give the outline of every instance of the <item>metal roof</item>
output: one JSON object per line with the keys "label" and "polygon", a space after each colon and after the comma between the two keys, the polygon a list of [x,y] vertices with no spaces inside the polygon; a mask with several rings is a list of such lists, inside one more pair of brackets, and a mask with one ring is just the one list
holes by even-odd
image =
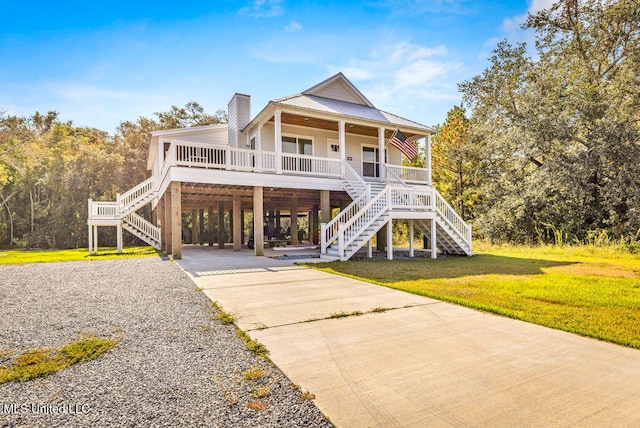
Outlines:
{"label": "metal roof", "polygon": [[272,102],[277,104],[306,109],[326,113],[341,115],[395,125],[421,129],[427,131],[434,132],[433,128],[401,117],[375,108],[353,103],[306,94],[298,94],[274,100]]}

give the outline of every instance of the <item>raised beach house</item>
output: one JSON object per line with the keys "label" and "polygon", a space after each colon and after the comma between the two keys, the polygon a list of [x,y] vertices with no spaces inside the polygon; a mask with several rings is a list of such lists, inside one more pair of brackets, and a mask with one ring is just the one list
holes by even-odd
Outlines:
{"label": "raised beach house", "polygon": [[[151,133],[147,166],[152,176],[132,189],[118,196],[115,202],[89,201],[89,252],[97,252],[97,226],[117,226],[118,250],[122,249],[123,228],[156,248],[164,249],[175,258],[181,258],[183,238],[182,212],[192,212],[192,242],[197,242],[204,229],[213,234],[214,221],[218,222],[219,245],[225,243],[224,214],[229,213],[230,224],[228,234],[235,250],[240,250],[250,239],[256,255],[263,255],[274,228],[278,228],[281,216],[288,218],[289,228],[286,243],[294,246],[299,243],[298,220],[305,217],[309,242],[319,246],[322,258],[347,260],[360,250],[372,252],[372,238],[376,237],[378,248],[387,252],[387,258],[393,258],[391,225],[393,221],[408,221],[410,252],[413,256],[413,230],[417,227],[424,235],[434,259],[438,252],[471,255],[471,227],[463,221],[431,184],[430,138],[435,129],[377,109],[343,74],[339,73],[300,93],[271,101],[252,119],[249,95],[234,94],[228,106],[228,124],[161,131]],[[403,166],[403,157],[413,155],[419,148],[426,151],[426,168]],[[245,213],[253,213],[253,236],[244,236]],[[152,208],[152,221],[146,220],[135,212],[149,203]]]}

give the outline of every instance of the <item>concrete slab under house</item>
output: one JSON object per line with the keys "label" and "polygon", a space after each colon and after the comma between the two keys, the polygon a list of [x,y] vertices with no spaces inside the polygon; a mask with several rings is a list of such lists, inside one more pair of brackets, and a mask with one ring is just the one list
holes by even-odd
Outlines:
{"label": "concrete slab under house", "polygon": [[[393,259],[392,224],[396,221],[408,222],[410,257],[414,256],[413,229],[421,230],[433,259],[440,253],[471,255],[471,229],[435,189],[431,177],[431,138],[435,129],[376,108],[341,72],[300,93],[272,100],[256,116],[251,117],[250,96],[235,93],[228,104],[228,124],[223,124],[153,132],[150,137],[147,167],[151,175],[148,179],[109,202],[89,201],[88,231],[90,253],[98,252],[98,226],[116,226],[118,251],[122,250],[123,229],[178,259],[182,257],[182,245],[186,242],[205,245],[232,246],[237,252],[248,245],[257,256],[263,256],[265,247],[285,245],[292,249],[302,245],[318,246],[322,259],[347,260],[360,251],[372,257],[374,236],[378,251],[385,251],[388,259]],[[403,159],[419,150],[425,150],[426,166],[422,168],[403,166]],[[150,203],[153,218],[144,218],[136,212]]]}

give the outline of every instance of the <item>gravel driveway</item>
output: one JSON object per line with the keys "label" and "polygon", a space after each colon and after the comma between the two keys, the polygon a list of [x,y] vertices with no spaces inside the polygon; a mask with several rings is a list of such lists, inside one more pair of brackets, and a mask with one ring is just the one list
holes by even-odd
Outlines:
{"label": "gravel driveway", "polygon": [[[332,426],[310,400],[300,400],[302,392],[270,362],[256,358],[237,337],[233,326],[224,325],[212,317],[211,303],[175,263],[155,258],[148,258],[0,266],[0,351],[60,346],[86,333],[122,338],[113,350],[93,361],[76,365],[44,378],[0,385],[0,426],[154,426],[275,427]],[[246,380],[242,373],[251,368],[261,368],[266,374],[255,380]],[[49,411],[53,406],[65,406],[62,414]],[[250,402],[257,407],[266,406],[265,410],[254,410],[247,407]]]}

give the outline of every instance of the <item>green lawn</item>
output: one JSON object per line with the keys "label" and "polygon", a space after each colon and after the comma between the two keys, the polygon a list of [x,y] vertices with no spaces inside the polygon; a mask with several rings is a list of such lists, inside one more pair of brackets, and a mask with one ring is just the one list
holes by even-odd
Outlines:
{"label": "green lawn", "polygon": [[100,260],[131,257],[157,256],[158,252],[153,247],[147,246],[141,246],[137,247],[125,247],[122,254],[117,254],[116,248],[107,247],[99,248],[98,255],[89,255],[87,248],[61,250],[0,250],[0,264],[20,264],[46,262],[73,261],[84,260]]}
{"label": "green lawn", "polygon": [[435,260],[421,259],[402,261],[357,261],[310,264],[315,268],[353,277],[385,286],[427,296],[510,317],[640,349],[640,255],[619,253],[611,249],[588,247],[494,247],[479,245],[473,257],[448,257]]}

